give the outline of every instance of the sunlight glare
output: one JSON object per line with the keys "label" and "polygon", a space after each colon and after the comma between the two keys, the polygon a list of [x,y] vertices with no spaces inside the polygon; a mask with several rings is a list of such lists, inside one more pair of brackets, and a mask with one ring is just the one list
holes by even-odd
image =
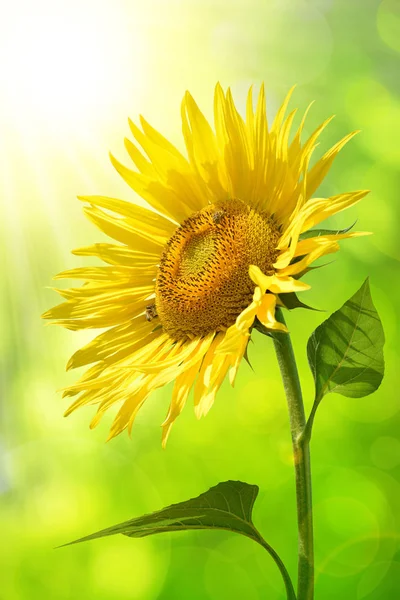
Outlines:
{"label": "sunlight glare", "polygon": [[105,118],[107,113],[118,103],[121,96],[133,95],[143,85],[145,52],[143,46],[143,40],[131,21],[128,26],[117,3],[99,3],[88,0],[81,2],[53,2],[45,0],[33,3],[28,0],[19,0],[5,9],[0,27],[0,83],[2,90],[0,101],[1,113],[9,120],[18,121],[35,120],[55,128],[80,124],[83,120]]}

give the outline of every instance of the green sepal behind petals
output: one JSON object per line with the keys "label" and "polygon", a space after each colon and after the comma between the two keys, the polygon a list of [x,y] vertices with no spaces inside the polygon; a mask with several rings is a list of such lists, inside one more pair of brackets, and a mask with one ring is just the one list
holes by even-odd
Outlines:
{"label": "green sepal behind petals", "polygon": [[300,240],[321,236],[330,235],[339,235],[347,233],[354,227],[357,221],[356,220],[353,224],[346,228],[342,229],[335,230],[323,228],[315,229],[310,229],[300,234],[299,239]]}

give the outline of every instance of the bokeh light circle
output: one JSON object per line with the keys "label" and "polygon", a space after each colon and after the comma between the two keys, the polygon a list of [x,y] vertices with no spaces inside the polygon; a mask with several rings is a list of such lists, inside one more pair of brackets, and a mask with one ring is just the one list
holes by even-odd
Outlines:
{"label": "bokeh light circle", "polygon": [[[377,519],[366,503],[347,496],[337,496],[328,498],[316,505],[314,510],[316,527],[316,548],[318,548],[318,573],[324,573],[336,577],[348,577],[362,571],[373,562],[379,547],[379,527]],[[324,539],[318,538],[318,529],[324,532]]]}
{"label": "bokeh light circle", "polygon": [[377,26],[378,32],[382,40],[387,46],[400,53],[400,37],[399,33],[400,29],[400,3],[396,0],[384,0],[379,6],[377,13]]}
{"label": "bokeh light circle", "polygon": [[[295,83],[301,84],[312,81],[324,72],[331,57],[333,44],[331,31],[327,21],[322,13],[302,0],[295,0],[289,3],[276,1],[261,4],[255,0],[251,0],[246,7],[245,13],[233,13],[228,20],[221,22],[213,31],[211,41],[213,56],[220,63],[222,72],[230,73],[233,69],[237,77],[262,76],[270,88],[276,86],[290,87]],[[231,60],[235,56],[234,66]]]}
{"label": "bokeh light circle", "polygon": [[347,88],[346,101],[346,106],[350,119],[351,126],[362,131],[357,140],[374,160],[380,160],[397,168],[400,160],[400,148],[398,142],[400,135],[400,104],[385,86],[376,79],[366,77],[357,79]]}
{"label": "bokeh light circle", "polygon": [[400,588],[400,562],[396,561],[379,561],[370,566],[362,575],[359,582],[357,590],[357,600],[395,600],[398,596]]}
{"label": "bokeh light circle", "polygon": [[[225,556],[225,553],[219,551],[218,546],[215,551],[211,552],[205,566],[204,575],[204,584],[207,591],[207,597],[211,600],[221,600],[221,598],[228,598],[231,600],[242,600],[244,597],[247,600],[262,600],[254,580],[248,571],[242,565],[239,553],[239,560],[237,553],[234,559],[230,556]],[[246,541],[242,540],[245,546]]]}
{"label": "bokeh light circle", "polygon": [[372,444],[370,452],[372,461],[377,468],[390,470],[395,468],[400,465],[400,440],[396,438],[387,436],[380,436]]}

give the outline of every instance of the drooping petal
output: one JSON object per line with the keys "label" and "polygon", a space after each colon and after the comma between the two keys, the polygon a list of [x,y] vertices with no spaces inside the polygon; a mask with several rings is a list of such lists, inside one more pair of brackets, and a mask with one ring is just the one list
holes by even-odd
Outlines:
{"label": "drooping petal", "polygon": [[261,324],[268,329],[281,331],[283,332],[287,332],[287,327],[283,324],[277,321],[275,317],[275,309],[277,301],[275,294],[264,294],[260,305],[257,310],[257,317]]}
{"label": "drooping petal", "polygon": [[220,355],[216,355],[212,364],[209,368],[208,381],[205,385],[205,388],[201,396],[197,398],[197,405],[195,402],[195,413],[197,418],[200,418],[208,413],[214,402],[216,394],[222,383],[226,375],[230,365],[230,359],[226,356]]}
{"label": "drooping petal", "polygon": [[177,376],[172,393],[171,403],[166,418],[162,424],[162,446],[165,447],[173,424],[178,416],[180,415],[184,407],[201,365],[201,360]]}

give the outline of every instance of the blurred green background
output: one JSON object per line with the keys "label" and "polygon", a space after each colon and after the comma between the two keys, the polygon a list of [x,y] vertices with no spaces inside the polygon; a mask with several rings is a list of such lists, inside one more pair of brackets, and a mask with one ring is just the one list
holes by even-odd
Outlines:
{"label": "blurred green background", "polygon": [[[294,487],[286,407],[271,342],[256,332],[250,354],[255,372],[243,363],[233,392],[225,382],[210,415],[198,422],[189,405],[175,425],[166,450],[161,450],[159,425],[166,414],[171,388],[163,389],[147,402],[136,422],[131,439],[125,434],[105,444],[111,414],[94,433],[87,427],[94,409],[82,409],[66,420],[61,416],[67,405],[55,391],[77,378],[63,368],[70,354],[91,336],[44,326],[39,314],[57,301],[50,278],[58,271],[88,263],[68,253],[73,248],[105,239],[84,219],[76,194],[99,194],[135,199],[108,162],[108,149],[124,160],[123,138],[128,132],[126,117],[142,113],[182,149],[179,101],[188,87],[209,117],[215,81],[231,86],[241,110],[249,83],[266,82],[269,115],[273,115],[291,84],[298,83],[292,104],[302,110],[314,99],[306,134],[333,112],[338,115],[321,138],[321,153],[351,129],[363,130],[341,153],[320,192],[325,195],[367,187],[373,191],[361,204],[332,220],[343,228],[358,219],[357,228],[375,232],[371,237],[345,241],[333,264],[306,276],[312,287],[304,301],[331,313],[358,289],[367,275],[371,277],[372,294],[386,331],[386,378],[376,394],[359,400],[329,395],[318,411],[312,446],[318,600],[391,600],[400,596],[400,515],[399,290],[398,179],[400,126],[399,79],[400,3],[396,0],[146,0],[16,1],[1,8],[0,41],[0,323],[0,412],[0,600],[249,599],[283,600],[282,584],[274,564],[260,547],[240,536],[209,532],[173,534],[139,540],[117,537],[55,550],[56,546],[93,531],[198,494],[222,480],[238,479],[261,486],[254,514],[255,523],[281,555],[293,575],[296,569],[296,529]],[[288,315],[308,408],[314,388],[304,352],[307,338],[326,314],[299,310]]]}

